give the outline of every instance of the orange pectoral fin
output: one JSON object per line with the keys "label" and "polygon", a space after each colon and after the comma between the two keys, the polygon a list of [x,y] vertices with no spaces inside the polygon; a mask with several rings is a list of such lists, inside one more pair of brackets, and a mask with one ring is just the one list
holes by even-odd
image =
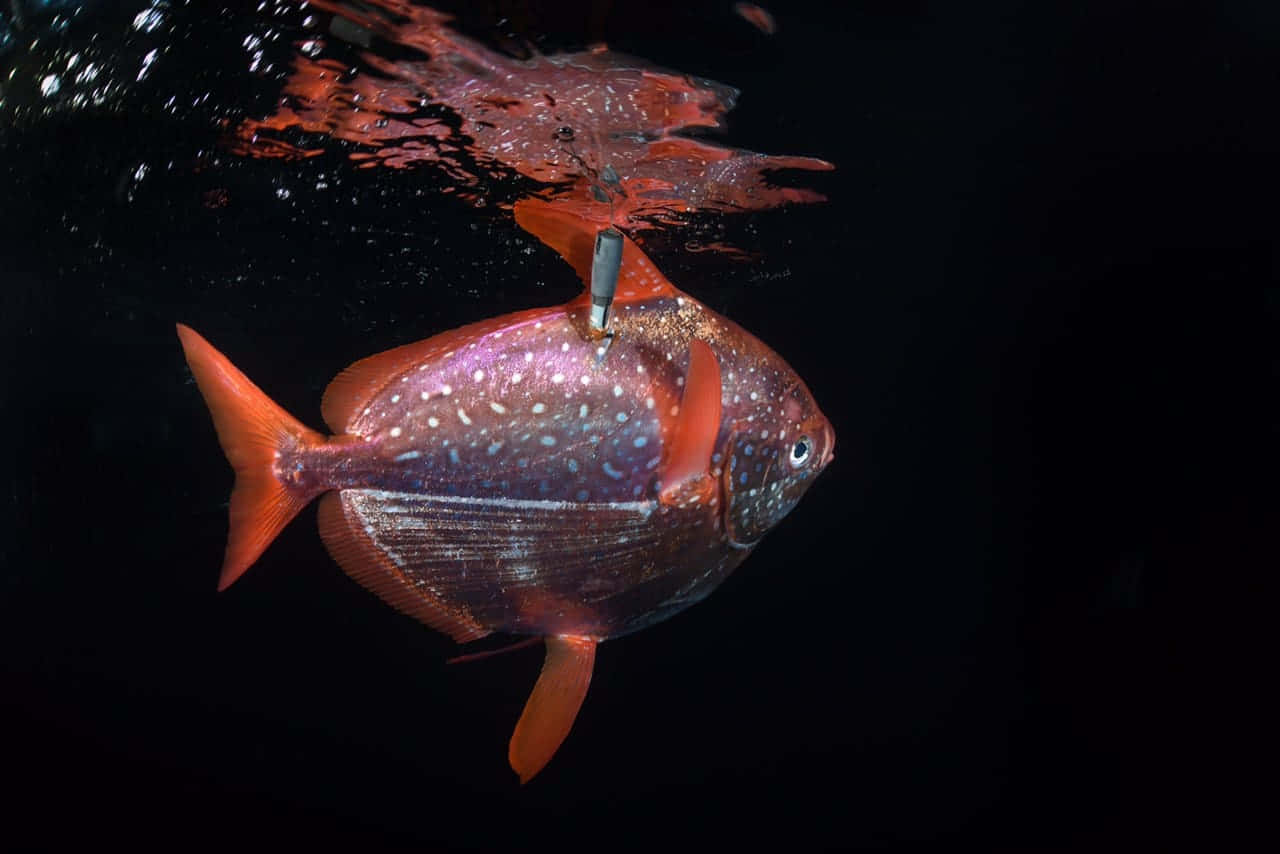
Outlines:
{"label": "orange pectoral fin", "polygon": [[521,784],[525,784],[545,767],[568,734],[585,697],[591,678],[597,642],[590,638],[571,636],[546,637],[546,656],[542,670],[513,733],[509,746],[509,763],[520,779]]}
{"label": "orange pectoral fin", "polygon": [[681,505],[706,499],[714,486],[714,480],[710,475],[711,456],[720,427],[722,386],[718,361],[710,346],[703,341],[694,338],[690,345],[689,367],[682,400],[664,472],[660,499],[666,505]]}

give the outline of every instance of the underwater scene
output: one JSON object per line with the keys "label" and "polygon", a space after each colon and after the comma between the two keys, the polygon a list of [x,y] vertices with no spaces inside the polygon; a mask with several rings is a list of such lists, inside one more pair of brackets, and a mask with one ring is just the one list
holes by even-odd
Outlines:
{"label": "underwater scene", "polygon": [[1265,3],[1188,4],[846,3],[332,0],[252,2],[5,0],[0,5],[0,382],[5,454],[0,560],[1,713],[7,725],[5,830],[14,850],[296,848],[375,850],[1132,850],[1231,840],[1265,807],[1244,781],[1258,760],[1262,582],[1280,555],[1280,242],[1275,203],[1280,187],[1280,12]]}

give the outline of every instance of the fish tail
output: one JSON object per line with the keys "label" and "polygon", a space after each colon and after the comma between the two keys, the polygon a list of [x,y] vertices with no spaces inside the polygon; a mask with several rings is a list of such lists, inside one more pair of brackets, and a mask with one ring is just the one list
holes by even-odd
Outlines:
{"label": "fish tail", "polygon": [[230,523],[225,557],[217,590],[225,590],[247,570],[298,512],[321,492],[313,487],[303,488],[284,483],[276,476],[275,463],[281,450],[324,441],[323,437],[300,423],[271,400],[199,334],[182,323],[176,326],[188,363],[211,414],[222,449],[237,475],[230,500]]}

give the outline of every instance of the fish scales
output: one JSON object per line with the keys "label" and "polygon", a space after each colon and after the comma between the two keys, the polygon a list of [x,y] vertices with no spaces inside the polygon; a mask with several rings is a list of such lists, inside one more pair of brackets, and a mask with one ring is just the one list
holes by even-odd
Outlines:
{"label": "fish scales", "polygon": [[433,361],[414,366],[377,394],[348,430],[374,444],[378,457],[391,464],[401,460],[379,485],[431,492],[572,501],[626,501],[652,494],[656,467],[670,422],[670,408],[678,402],[678,365],[657,364],[639,342],[622,337],[600,358],[598,343],[584,340],[565,314],[543,320],[528,320],[467,342]]}
{"label": "fish scales", "polygon": [[[797,389],[786,382],[789,370],[772,351],[733,343],[739,329],[689,297],[630,304],[617,318],[613,342],[602,355],[600,342],[583,340],[578,319],[562,311],[481,334],[391,377],[348,426],[348,434],[361,437],[366,445],[354,458],[345,446],[339,461],[327,447],[283,454],[280,468],[305,468],[307,479],[326,488],[364,487],[438,494],[540,499],[575,502],[630,501],[655,497],[662,484],[660,465],[673,422],[678,415],[691,338],[709,341],[721,362],[723,421],[718,440],[735,426],[780,421]],[[777,439],[786,440],[786,426],[777,429]]]}
{"label": "fish scales", "polygon": [[[463,604],[476,623],[518,633],[570,633],[614,636],[644,627],[711,592],[689,588],[681,569],[690,559],[704,558],[711,548],[681,516],[697,511],[663,509],[655,502],[576,505],[566,502],[471,499],[368,490],[344,490],[341,494],[345,508],[369,527],[369,536],[404,571],[406,578],[443,600]],[[708,558],[714,563],[728,557],[734,566],[746,553],[717,551]]]}

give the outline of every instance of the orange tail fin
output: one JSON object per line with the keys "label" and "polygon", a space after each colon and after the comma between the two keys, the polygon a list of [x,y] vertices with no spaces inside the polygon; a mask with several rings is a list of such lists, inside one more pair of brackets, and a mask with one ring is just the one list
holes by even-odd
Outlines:
{"label": "orange tail fin", "polygon": [[225,590],[247,570],[288,523],[318,493],[291,489],[276,478],[273,468],[277,454],[282,448],[325,441],[321,435],[307,428],[274,403],[200,335],[180,323],[176,328],[192,373],[209,408],[221,446],[237,475],[230,501],[230,522],[226,553],[217,589]]}

